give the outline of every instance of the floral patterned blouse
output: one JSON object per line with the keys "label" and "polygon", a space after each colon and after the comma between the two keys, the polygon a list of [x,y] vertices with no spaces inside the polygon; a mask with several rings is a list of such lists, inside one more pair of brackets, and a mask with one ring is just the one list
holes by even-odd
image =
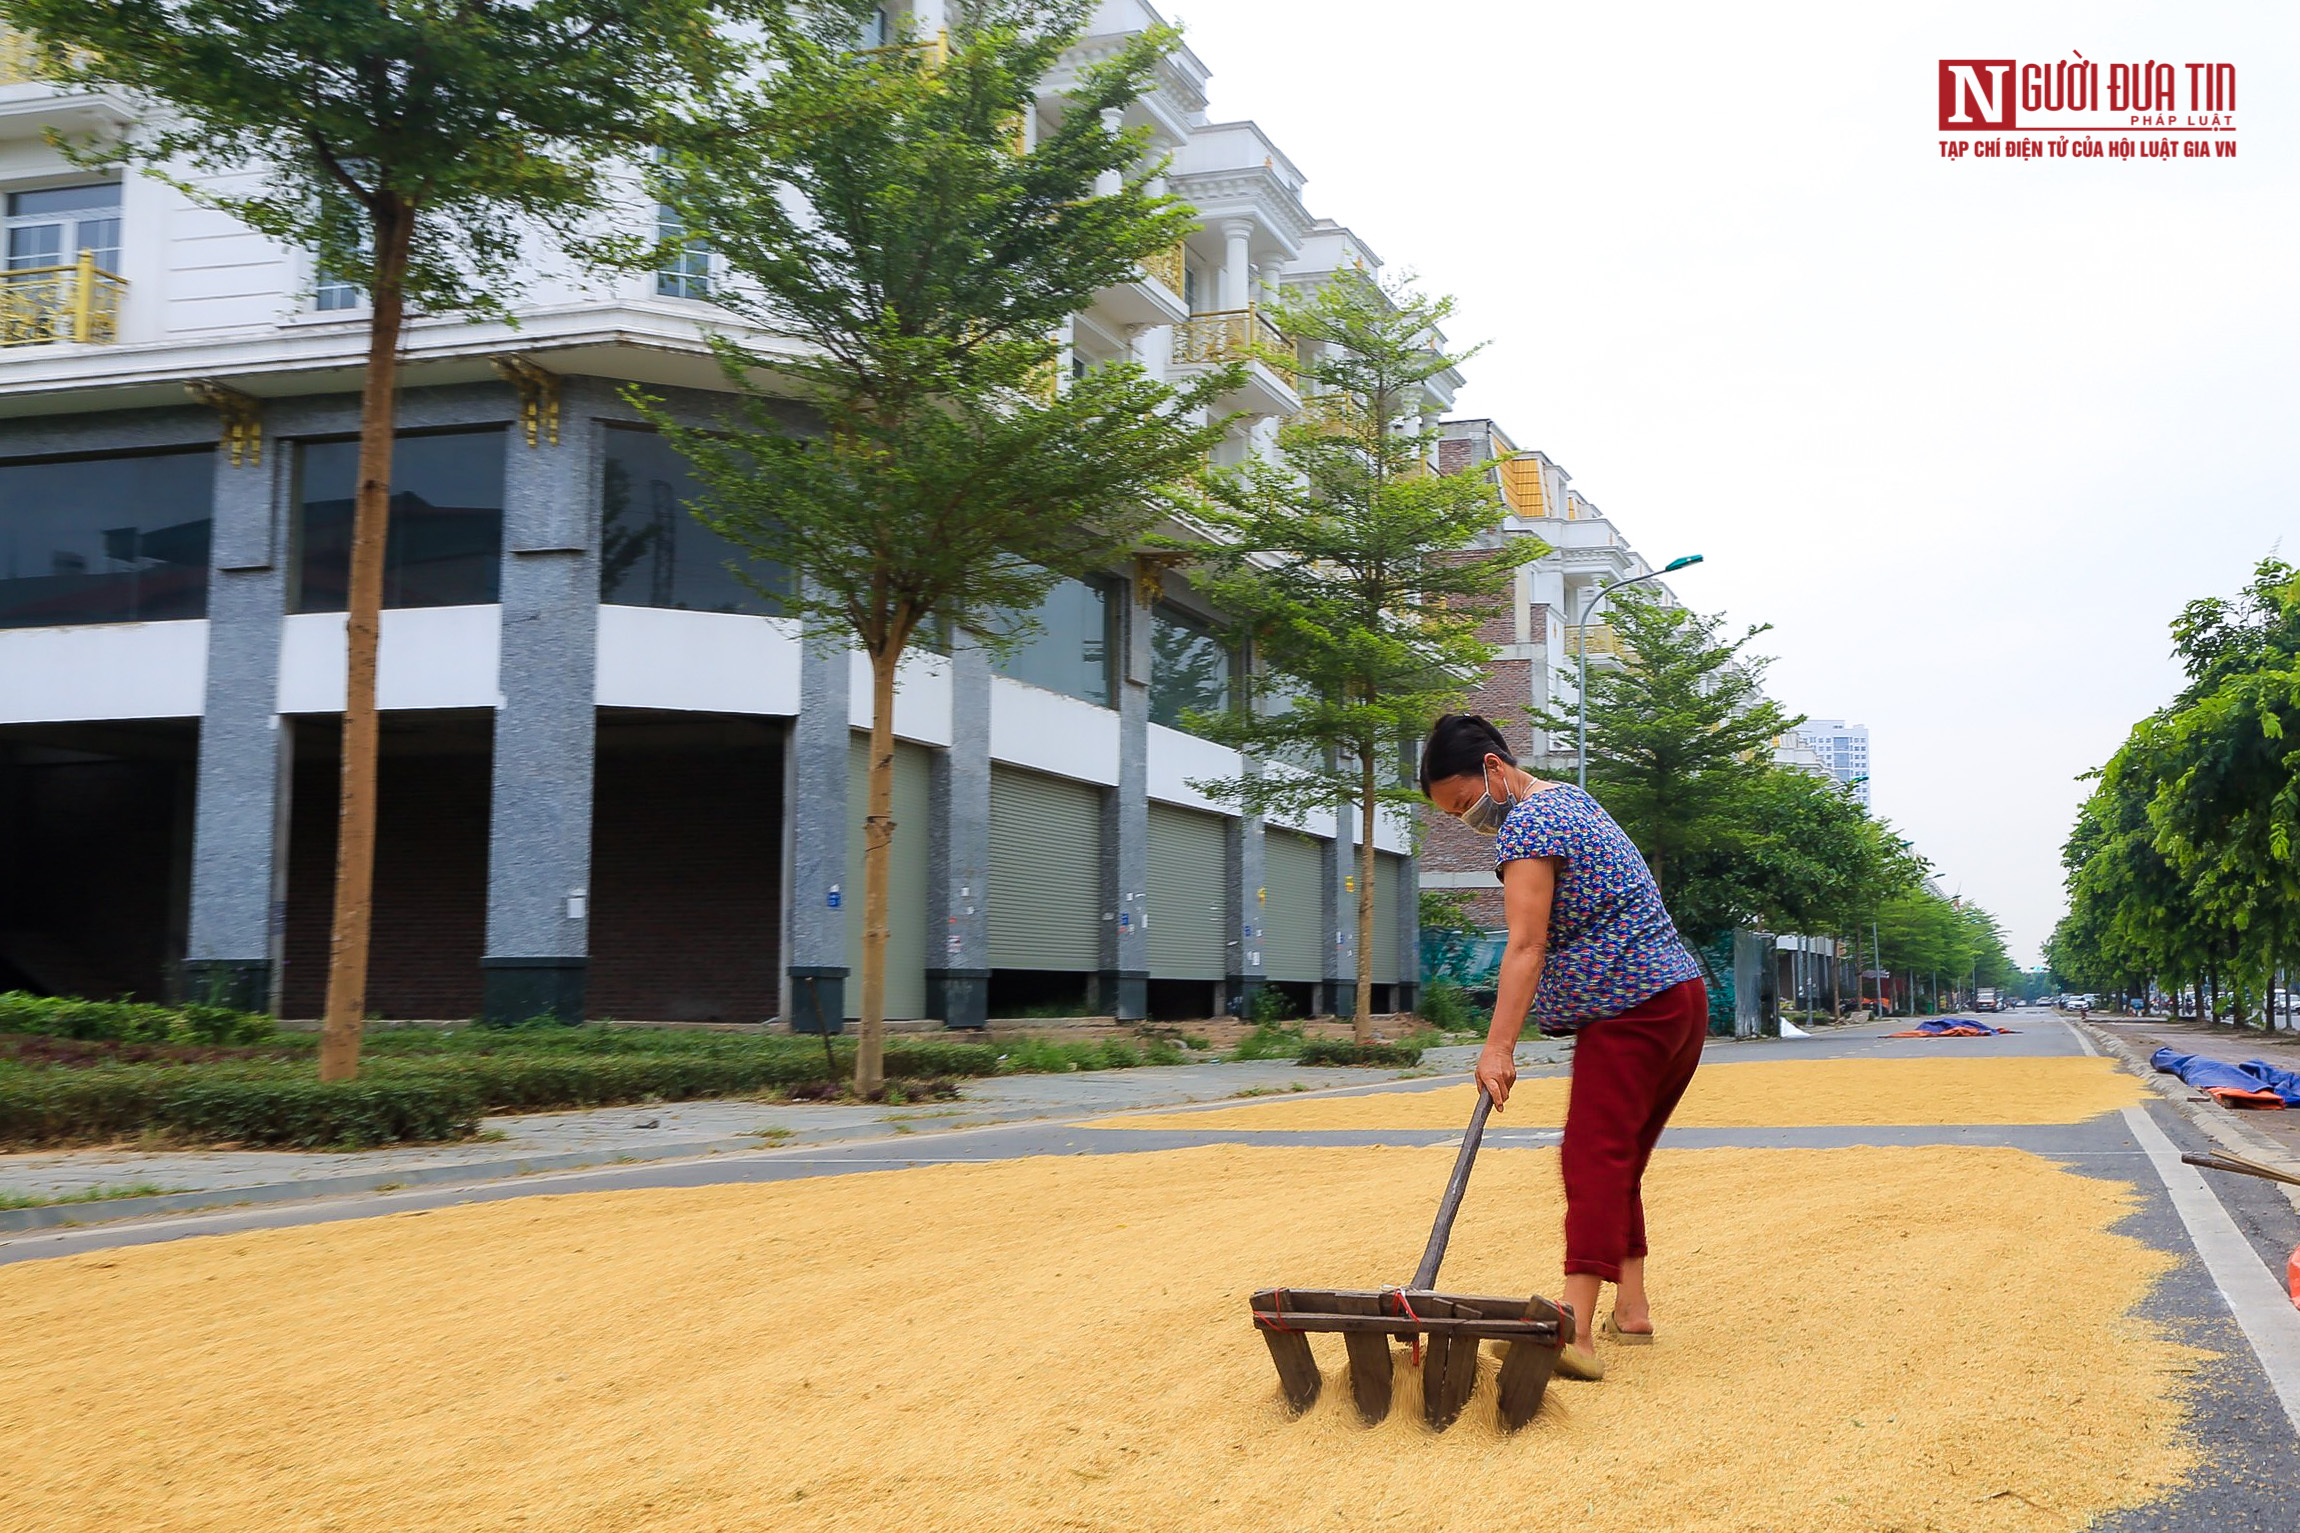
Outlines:
{"label": "floral patterned blouse", "polygon": [[1679,937],[1647,867],[1631,841],[1592,796],[1572,785],[1559,785],[1532,794],[1511,809],[1496,839],[1495,868],[1517,859],[1553,857],[1560,860],[1551,912],[1547,953],[1532,1011],[1544,1034],[1569,1033],[1590,1022],[1623,1013],[1680,982],[1701,977],[1702,971]]}

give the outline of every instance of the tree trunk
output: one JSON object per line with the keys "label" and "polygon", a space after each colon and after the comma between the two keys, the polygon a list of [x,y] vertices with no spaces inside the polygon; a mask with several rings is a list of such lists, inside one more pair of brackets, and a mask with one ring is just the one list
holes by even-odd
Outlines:
{"label": "tree trunk", "polygon": [[1373,934],[1376,900],[1377,853],[1374,841],[1377,813],[1375,794],[1376,767],[1371,754],[1361,760],[1361,806],[1358,860],[1356,980],[1353,1019],[1355,1040],[1362,1045],[1373,1041],[1372,990]]}
{"label": "tree trunk", "polygon": [[413,229],[413,208],[388,196],[373,214],[376,283],[372,294],[368,358],[363,387],[358,470],[347,598],[345,703],[342,723],[337,864],[333,900],[330,960],[318,1071],[322,1081],[351,1080],[356,1074],[365,1018],[377,810],[378,729],[376,687],[380,616],[385,571],[394,434],[397,355],[404,316],[404,277]]}
{"label": "tree trunk", "polygon": [[1836,950],[1841,944],[1833,943],[1830,973],[1831,1021],[1842,1019],[1842,983],[1843,954]]}
{"label": "tree trunk", "polygon": [[894,739],[891,731],[900,648],[872,654],[872,717],[866,815],[864,825],[864,934],[854,1090],[865,1098],[882,1090],[891,841],[895,827],[891,809]]}

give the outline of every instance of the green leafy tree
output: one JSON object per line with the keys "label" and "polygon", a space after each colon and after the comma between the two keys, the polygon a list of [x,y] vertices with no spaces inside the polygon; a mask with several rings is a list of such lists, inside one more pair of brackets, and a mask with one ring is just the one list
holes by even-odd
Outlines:
{"label": "green leafy tree", "polygon": [[2280,964],[2300,937],[2300,571],[2277,560],[2263,561],[2239,603],[2192,603],[2174,629],[2192,682],[2170,712],[2142,723],[2124,750],[2157,785],[2147,809],[2157,848],[2184,878],[2198,916],[2222,928],[2241,996],[2264,997]]}
{"label": "green leafy tree", "polygon": [[[1738,638],[1721,638],[1715,621],[1641,593],[1614,596],[1611,621],[1625,653],[1621,667],[1592,669],[1587,680],[1588,774],[1592,791],[1642,852],[1667,901],[1682,863],[1743,850],[1759,832],[1759,802],[1773,770],[1774,741],[1801,721],[1764,696],[1760,683],[1769,661],[1745,654],[1745,647],[1767,628],[1755,625]],[[1542,715],[1543,727],[1572,739],[1576,717],[1555,712]],[[1714,917],[1703,911],[1695,916],[1695,929]]]}
{"label": "green leafy tree", "polygon": [[[1126,363],[1101,366],[1055,388],[1055,333],[1103,287],[1133,279],[1140,258],[1176,242],[1194,222],[1190,210],[1152,191],[1144,136],[1104,125],[1142,95],[1176,34],[1157,29],[1129,40],[1077,76],[1036,145],[1021,147],[1017,126],[1092,12],[1085,0],[1015,0],[956,11],[949,36],[857,52],[847,15],[770,16],[763,30],[777,69],[715,90],[657,170],[659,195],[728,269],[713,297],[748,329],[712,341],[740,401],[713,430],[692,430],[641,400],[707,488],[700,518],[752,554],[796,572],[797,590],[772,594],[813,633],[851,638],[870,660],[872,684],[857,1091],[881,1088],[896,679],[902,657],[930,625],[973,622],[992,645],[1018,636],[997,614],[1031,610],[1060,578],[1106,567],[1174,512],[1226,423],[1205,417],[1235,374],[1214,374],[1179,392]],[[792,430],[791,400],[812,407],[821,429]]]}
{"label": "green leafy tree", "polygon": [[1355,1033],[1361,1042],[1371,1039],[1376,820],[1384,803],[1407,809],[1417,800],[1401,779],[1402,746],[1466,695],[1467,681],[1493,654],[1479,629],[1496,612],[1515,567],[1547,551],[1537,539],[1494,537],[1499,511],[1485,464],[1442,475],[1429,469],[1436,433],[1422,430],[1431,381],[1461,361],[1437,344],[1453,302],[1353,272],[1272,305],[1270,317],[1299,351],[1270,361],[1295,370],[1306,398],[1304,414],[1278,429],[1275,454],[1214,478],[1210,519],[1224,540],[1200,547],[1195,586],[1227,614],[1257,660],[1254,690],[1241,708],[1195,720],[1200,731],[1247,754],[1284,763],[1196,786],[1253,814],[1329,810],[1357,818]]}
{"label": "green leafy tree", "polygon": [[1872,904],[1912,888],[1923,865],[1844,789],[1829,779],[1775,766],[1754,774],[1738,802],[1731,834],[1714,837],[1706,850],[1682,857],[1669,904],[1681,932],[1693,943],[1706,945],[1736,926],[1752,925],[1790,932],[1842,932],[1864,923]]}
{"label": "green leafy tree", "polygon": [[0,22],[38,34],[63,78],[123,88],[155,108],[122,138],[74,146],[83,159],[139,162],[196,201],[315,256],[319,269],[357,284],[370,298],[348,604],[347,676],[331,955],[319,1073],[326,1080],[354,1075],[364,1019],[374,846],[377,731],[375,680],[399,350],[409,312],[504,314],[519,262],[538,237],[566,236],[613,204],[612,156],[651,140],[669,110],[727,62],[705,0],[541,0],[515,5],[394,0],[0,0]]}
{"label": "green leafy tree", "polygon": [[2056,971],[2093,989],[2134,989],[2149,981],[2196,984],[2208,1014],[2219,1014],[2224,979],[2242,1020],[2252,999],[2266,995],[2300,939],[2300,667],[2300,570],[2268,558],[2236,599],[2206,598],[2190,603],[2171,627],[2187,682],[2169,705],[2139,723],[2102,771],[2064,850],[2070,905],[2049,947]]}

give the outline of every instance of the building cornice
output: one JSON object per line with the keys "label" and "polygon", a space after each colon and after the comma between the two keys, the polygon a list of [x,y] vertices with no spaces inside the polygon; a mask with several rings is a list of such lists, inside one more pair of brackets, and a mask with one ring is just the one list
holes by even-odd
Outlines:
{"label": "building cornice", "polygon": [[[0,360],[0,416],[22,416],[181,403],[186,382],[215,378],[256,397],[288,397],[356,389],[366,364],[366,325],[354,323],[294,324],[206,340],[40,348],[41,355]],[[517,352],[551,371],[622,377],[641,383],[714,389],[727,387],[699,317],[635,304],[528,311],[516,325],[443,316],[412,322],[403,353],[403,375],[410,386],[491,380],[491,357]],[[755,334],[744,335],[745,344],[768,354],[798,355],[797,347]]]}
{"label": "building cornice", "polygon": [[1269,166],[1240,169],[1172,173],[1168,180],[1174,193],[1196,206],[1207,223],[1223,217],[1251,216],[1282,244],[1289,261],[1298,255],[1313,223],[1293,189]]}

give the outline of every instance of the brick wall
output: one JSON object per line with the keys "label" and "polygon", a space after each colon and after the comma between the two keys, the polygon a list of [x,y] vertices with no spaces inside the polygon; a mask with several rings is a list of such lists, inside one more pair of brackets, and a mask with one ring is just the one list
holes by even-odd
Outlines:
{"label": "brick wall", "polygon": [[592,1016],[642,1020],[759,1022],[777,1014],[780,958],[782,773],[780,753],[772,748],[603,749],[598,762],[595,795],[588,1010]]}
{"label": "brick wall", "polygon": [[1446,438],[1438,442],[1438,471],[1443,475],[1462,471],[1479,460],[1478,443],[1466,438]]}
{"label": "brick wall", "polygon": [[[486,753],[415,754],[435,742],[419,737],[387,741],[379,769],[379,807],[367,1010],[394,1019],[454,1019],[477,1016],[481,1003],[491,758]],[[283,1011],[288,1017],[315,1018],[324,1011],[335,864],[339,769],[337,758],[312,752],[297,764],[292,805]]]}
{"label": "brick wall", "polygon": [[[1532,661],[1498,659],[1489,668],[1458,711],[1482,715],[1495,725],[1521,760],[1528,758],[1533,731],[1528,719]],[[1422,872],[1492,873],[1492,840],[1472,833],[1455,818],[1425,806],[1422,811],[1420,865]],[[1487,885],[1482,879],[1472,887],[1471,918],[1494,928],[1504,924],[1498,884]]]}

